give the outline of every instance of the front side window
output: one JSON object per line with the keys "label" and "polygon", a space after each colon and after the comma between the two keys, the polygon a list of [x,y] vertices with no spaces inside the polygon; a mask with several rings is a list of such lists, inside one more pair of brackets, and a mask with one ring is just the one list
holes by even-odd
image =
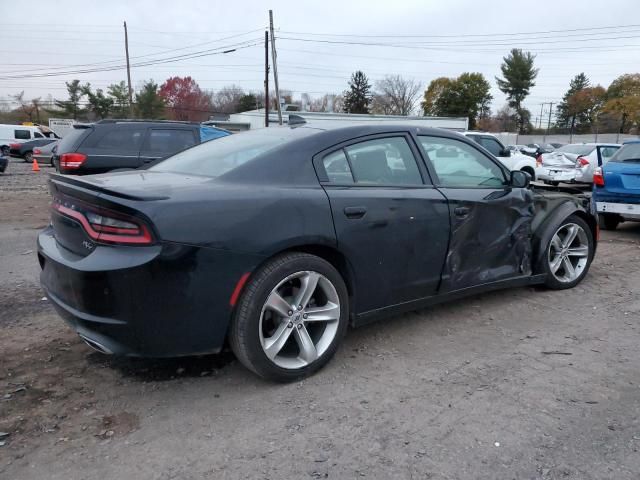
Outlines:
{"label": "front side window", "polygon": [[99,140],[95,146],[95,148],[108,150],[115,149],[122,151],[135,151],[139,149],[144,133],[144,128],[122,128],[116,127],[116,128],[108,132]]}
{"label": "front side window", "polygon": [[391,137],[366,141],[345,147],[345,152],[348,157],[355,183],[373,185],[422,185],[423,183],[415,158],[405,138],[401,137]]}
{"label": "front side window", "polygon": [[443,187],[464,188],[495,188],[505,186],[506,179],[502,169],[486,156],[471,146],[459,140],[426,136],[418,136],[419,141],[434,169],[439,178],[440,183]]}
{"label": "front side window", "polygon": [[14,132],[14,138],[18,140],[30,140],[31,138],[30,131],[28,130],[20,129],[16,129]]}
{"label": "front side window", "polygon": [[34,137],[37,138],[44,138],[44,134],[43,136],[42,134],[38,132],[34,132]]}
{"label": "front side window", "polygon": [[503,150],[502,146],[496,139],[488,137],[481,137],[480,144],[489,151],[495,156],[500,156]]}

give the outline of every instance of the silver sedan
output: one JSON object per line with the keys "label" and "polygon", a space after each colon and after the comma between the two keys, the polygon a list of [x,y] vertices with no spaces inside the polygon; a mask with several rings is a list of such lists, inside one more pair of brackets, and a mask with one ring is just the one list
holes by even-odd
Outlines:
{"label": "silver sedan", "polygon": [[49,163],[54,167],[53,160],[53,150],[57,145],[59,141],[56,141],[40,147],[33,148],[33,159],[40,163]]}
{"label": "silver sedan", "polygon": [[606,163],[616,151],[620,148],[620,144],[588,143],[581,144],[571,144],[563,146],[554,152],[542,154],[537,163],[536,178],[541,181],[556,185],[561,182],[568,183],[592,183],[595,168]]}

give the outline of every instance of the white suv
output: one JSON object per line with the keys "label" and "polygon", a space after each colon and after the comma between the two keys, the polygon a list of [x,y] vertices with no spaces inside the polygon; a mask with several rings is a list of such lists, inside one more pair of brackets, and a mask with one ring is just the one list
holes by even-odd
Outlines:
{"label": "white suv", "polygon": [[513,171],[518,170],[524,171],[530,175],[532,180],[536,180],[536,162],[534,158],[528,156],[518,152],[514,152],[506,147],[492,134],[481,132],[463,132],[463,135],[473,140],[491,153],[508,168]]}

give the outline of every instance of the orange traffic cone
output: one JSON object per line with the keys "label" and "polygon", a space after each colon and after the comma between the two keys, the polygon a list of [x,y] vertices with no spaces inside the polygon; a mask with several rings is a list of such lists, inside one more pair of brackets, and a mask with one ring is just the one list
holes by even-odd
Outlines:
{"label": "orange traffic cone", "polygon": [[34,157],[32,165],[32,171],[35,172],[40,172],[40,169],[37,161]]}

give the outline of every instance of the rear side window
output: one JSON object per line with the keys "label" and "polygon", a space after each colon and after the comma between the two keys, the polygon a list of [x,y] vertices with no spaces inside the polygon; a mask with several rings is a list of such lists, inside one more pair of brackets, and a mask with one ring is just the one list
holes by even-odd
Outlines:
{"label": "rear side window", "polygon": [[381,185],[422,185],[423,183],[415,158],[405,138],[401,137],[392,137],[372,140],[348,146],[344,149],[349,161],[354,181],[358,184]]}
{"label": "rear side window", "polygon": [[619,147],[606,146],[604,147],[600,147],[600,152],[602,163],[602,164],[606,164],[617,151],[618,151]]}
{"label": "rear side window", "polygon": [[16,129],[14,132],[14,138],[20,140],[27,140],[31,139],[31,135],[29,130],[20,129]]}
{"label": "rear side window", "polygon": [[330,182],[340,184],[353,184],[353,177],[345,154],[343,150],[339,150],[328,155],[323,158],[323,164]]}
{"label": "rear side window", "polygon": [[108,150],[132,151],[139,150],[144,134],[144,128],[137,127],[133,128],[126,126],[118,126],[106,133],[102,138],[98,140],[94,148]]}
{"label": "rear side window", "polygon": [[78,141],[83,135],[89,131],[92,131],[92,129],[78,128],[72,128],[59,142],[57,148],[57,152],[64,153],[70,152],[74,150]]}
{"label": "rear side window", "polygon": [[151,129],[144,149],[149,151],[163,153],[174,153],[185,149],[192,146],[197,142],[193,130],[177,129]]}

